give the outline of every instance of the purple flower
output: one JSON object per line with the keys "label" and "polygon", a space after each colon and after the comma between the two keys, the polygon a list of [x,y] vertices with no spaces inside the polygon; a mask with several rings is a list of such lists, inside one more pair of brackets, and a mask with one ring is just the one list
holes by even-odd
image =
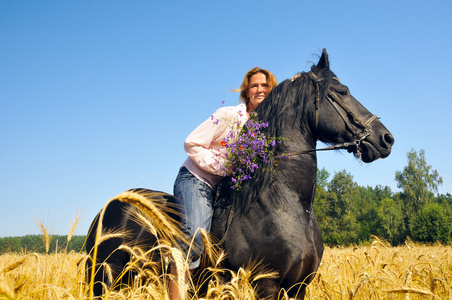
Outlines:
{"label": "purple flower", "polygon": [[[222,148],[225,152],[226,164],[220,167],[220,171],[226,176],[226,174],[231,174],[231,189],[240,189],[243,182],[252,179],[254,172],[259,169],[260,165],[267,165],[271,161],[270,157],[274,156],[275,146],[282,143],[283,138],[279,137],[270,137],[264,132],[260,130],[269,127],[268,122],[260,122],[256,121],[256,114],[252,112],[251,117],[240,133],[236,133],[232,130],[228,133],[226,138],[222,142]],[[219,120],[215,120],[213,115],[214,124],[218,124]],[[277,161],[275,164],[270,166],[270,169],[275,168]],[[239,124],[234,122],[237,127]]]}

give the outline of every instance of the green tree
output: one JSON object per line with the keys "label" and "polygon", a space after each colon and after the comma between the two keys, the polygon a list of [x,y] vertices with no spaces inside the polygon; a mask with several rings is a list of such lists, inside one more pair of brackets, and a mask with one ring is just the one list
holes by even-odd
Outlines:
{"label": "green tree", "polygon": [[397,182],[397,186],[403,190],[403,193],[407,201],[407,205],[413,208],[414,211],[419,210],[424,204],[431,203],[434,198],[435,193],[437,193],[438,185],[441,185],[443,181],[442,178],[437,171],[432,169],[432,166],[428,165],[425,156],[425,151],[420,149],[419,153],[412,149],[411,151],[407,153],[408,165],[401,171],[397,171],[395,178]]}
{"label": "green tree", "polygon": [[328,184],[329,184],[328,180],[330,175],[328,171],[324,168],[320,169],[322,170],[317,169],[316,186],[316,193],[314,201],[313,207],[317,221],[321,230],[323,239],[326,241],[329,240],[327,236],[330,229],[331,222],[328,213],[329,201],[328,203],[329,194],[327,190]]}
{"label": "green tree", "polygon": [[325,218],[327,217],[328,195],[327,187],[328,185],[328,179],[330,175],[326,169],[322,168],[321,170],[317,170],[316,185],[316,193],[313,205],[317,221],[318,221],[319,225],[325,224],[326,222]]}
{"label": "green tree", "polygon": [[318,170],[317,169],[316,184],[316,191],[321,190],[326,190],[328,185],[328,181],[330,176],[330,173],[323,167],[322,169]]}
{"label": "green tree", "polygon": [[442,204],[446,204],[451,207],[452,207],[452,195],[450,193],[446,193],[446,195],[442,194],[437,196],[436,201],[437,203]]}
{"label": "green tree", "polygon": [[445,243],[449,243],[451,227],[448,221],[450,218],[446,214],[445,210],[440,204],[436,203],[431,203],[424,206],[422,210],[416,213],[412,220],[412,236],[413,240],[420,242],[432,243],[438,241]]}
{"label": "green tree", "polygon": [[325,208],[327,217],[327,223],[324,227],[325,233],[324,239],[328,244],[345,245],[358,242],[356,229],[357,227],[356,217],[352,212],[352,203],[355,197],[358,186],[353,180],[353,176],[344,170],[336,173],[328,185],[327,203]]}
{"label": "green tree", "polygon": [[362,187],[357,187],[352,199],[351,206],[351,210],[356,219],[357,225],[355,230],[357,235],[357,239],[359,243],[368,241],[372,235],[377,234],[379,222],[379,218],[378,211],[380,200],[376,194],[376,190],[369,187],[366,188]]}
{"label": "green tree", "polygon": [[85,244],[86,236],[73,236],[71,241],[70,242],[68,247],[68,251],[72,251],[79,252],[83,250],[84,252],[85,248]]}
{"label": "green tree", "polygon": [[400,244],[404,242],[406,237],[405,234],[406,234],[405,225],[403,217],[403,210],[400,201],[397,201],[397,196],[394,201],[394,199],[388,197],[381,200],[380,205],[378,209],[378,217],[379,225],[376,231],[377,235],[382,237],[389,241],[392,245],[396,245]]}
{"label": "green tree", "polygon": [[0,239],[0,253],[19,252],[21,251],[20,238],[18,237],[5,237]]}
{"label": "green tree", "polygon": [[370,187],[367,188],[370,189],[378,201],[379,202],[386,198],[392,198],[393,196],[393,192],[392,192],[390,187],[388,186],[384,186],[378,185],[374,188]]}
{"label": "green tree", "polygon": [[413,149],[407,153],[408,165],[401,171],[397,171],[395,177],[398,187],[402,189],[400,197],[404,205],[403,209],[405,213],[405,225],[409,234],[412,235],[412,228],[413,217],[421,210],[424,205],[433,203],[437,192],[438,186],[442,184],[442,177],[429,165],[427,163],[424,149],[417,152]]}

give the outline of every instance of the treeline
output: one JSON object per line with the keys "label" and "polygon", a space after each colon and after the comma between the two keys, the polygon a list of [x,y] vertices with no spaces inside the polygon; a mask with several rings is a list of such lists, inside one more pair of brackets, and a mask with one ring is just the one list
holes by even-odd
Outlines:
{"label": "treeline", "polygon": [[[5,253],[11,252],[24,253],[46,253],[46,242],[43,236],[39,235],[27,235],[20,237],[6,237],[0,238],[0,254]],[[68,235],[54,235],[50,237],[50,243],[48,249],[48,253],[62,252],[66,251],[68,252],[72,251],[79,252],[82,250],[84,251],[84,243],[87,236],[72,236],[68,244]]]}
{"label": "treeline", "polygon": [[396,171],[395,180],[401,192],[395,193],[387,186],[366,187],[358,186],[353,180],[353,176],[345,171],[337,172],[330,180],[330,174],[324,169],[318,170],[316,194],[314,206],[315,214],[325,243],[331,245],[341,245],[360,244],[369,241],[372,235],[385,239],[393,245],[403,244],[408,239],[423,243],[432,243],[439,242],[449,245],[452,241],[452,195],[448,193],[444,195],[437,195],[438,185],[442,184],[442,180],[437,171],[427,164],[424,150],[417,152],[413,150],[407,153],[408,163],[403,171]]}
{"label": "treeline", "polygon": [[[404,170],[395,172],[395,180],[401,192],[394,193],[388,186],[362,187],[353,181],[353,176],[344,170],[336,173],[332,176],[325,168],[317,171],[317,183],[314,210],[325,243],[331,245],[340,245],[361,244],[370,241],[372,235],[382,238],[394,245],[400,245],[408,239],[423,243],[434,243],[439,242],[446,244],[452,244],[452,195],[448,193],[444,195],[437,195],[438,185],[442,184],[442,180],[437,171],[427,164],[424,150],[407,152],[408,163]],[[41,253],[67,251],[81,251],[84,246],[86,236],[72,236],[68,244],[66,236],[29,235],[21,237],[12,237],[0,238],[0,253],[11,252],[36,252]]]}

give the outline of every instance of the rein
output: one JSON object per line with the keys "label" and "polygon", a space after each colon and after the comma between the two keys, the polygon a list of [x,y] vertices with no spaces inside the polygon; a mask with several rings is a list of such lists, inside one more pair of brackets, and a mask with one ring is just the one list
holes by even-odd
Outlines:
{"label": "rein", "polygon": [[[288,157],[320,151],[336,150],[341,149],[349,149],[352,147],[356,147],[356,154],[360,162],[362,161],[362,154],[360,148],[360,143],[372,133],[371,123],[378,117],[376,115],[372,115],[365,123],[354,113],[332,92],[328,92],[326,98],[331,104],[344,121],[346,125],[354,134],[355,140],[333,145],[329,147],[314,149],[309,149],[296,152],[290,152],[282,155]],[[312,71],[307,73],[315,83],[316,87],[315,110],[315,131],[318,131],[320,99],[320,83],[322,80],[317,77]],[[230,209],[226,223],[225,231],[222,238],[217,244],[219,245],[224,242],[230,226],[235,215],[233,204]],[[356,126],[351,125],[350,119],[361,128],[355,131]],[[336,77],[332,79],[339,81]],[[342,108],[342,112],[340,108]]]}
{"label": "rein", "polygon": [[[288,157],[298,155],[305,154],[313,152],[322,151],[342,149],[348,149],[352,147],[356,147],[357,158],[361,161],[362,154],[360,147],[361,142],[369,136],[372,132],[371,123],[378,117],[374,115],[365,122],[364,122],[354,113],[332,92],[328,92],[326,98],[331,104],[342,118],[346,125],[354,134],[355,140],[338,144],[328,147],[316,149],[310,149],[286,154]],[[312,71],[311,71],[307,73],[315,83],[316,87],[315,112],[315,130],[317,131],[319,119],[320,93],[320,88],[319,83],[323,80],[318,78]],[[351,124],[350,119],[361,128],[355,131],[354,126]],[[340,79],[332,78],[338,81]],[[343,110],[346,114],[344,115]]]}

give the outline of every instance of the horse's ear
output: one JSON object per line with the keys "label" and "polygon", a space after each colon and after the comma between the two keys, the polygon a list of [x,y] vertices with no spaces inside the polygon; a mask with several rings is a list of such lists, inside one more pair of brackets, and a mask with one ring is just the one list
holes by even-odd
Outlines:
{"label": "horse's ear", "polygon": [[318,72],[323,69],[328,68],[329,70],[329,61],[327,52],[325,48],[322,50],[322,54],[317,65],[312,67],[312,71],[317,72]]}
{"label": "horse's ear", "polygon": [[329,68],[329,61],[327,52],[325,48],[322,51],[322,55],[317,65],[317,67],[321,69],[325,68]]}

